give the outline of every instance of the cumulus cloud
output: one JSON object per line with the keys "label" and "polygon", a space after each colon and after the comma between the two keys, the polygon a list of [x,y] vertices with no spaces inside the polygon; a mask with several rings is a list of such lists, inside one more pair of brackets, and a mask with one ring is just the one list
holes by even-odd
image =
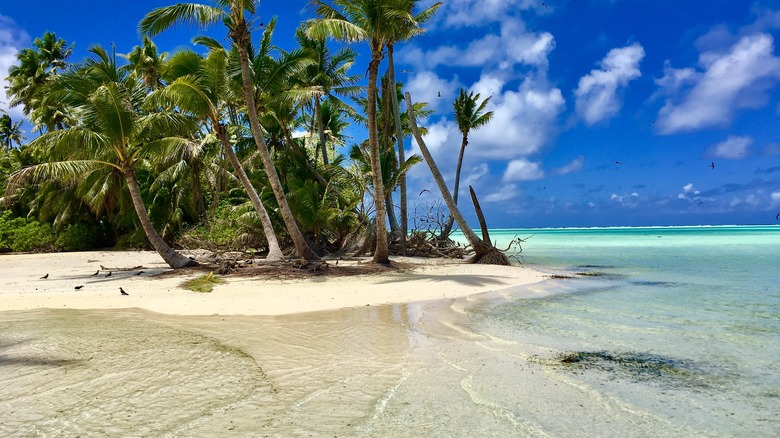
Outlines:
{"label": "cumulus cloud", "polygon": [[519,195],[519,190],[515,184],[509,184],[501,187],[496,191],[485,196],[484,201],[488,203],[506,201],[514,198]]}
{"label": "cumulus cloud", "polygon": [[544,176],[544,172],[541,168],[539,163],[530,161],[526,159],[520,158],[509,162],[503,176],[503,182],[526,181],[540,179]]}
{"label": "cumulus cloud", "polygon": [[0,15],[0,109],[8,112],[11,117],[16,118],[23,117],[22,108],[19,106],[12,108],[8,106],[9,99],[6,95],[5,90],[7,83],[5,79],[8,75],[9,68],[17,63],[16,56],[20,49],[30,44],[30,36],[15,23],[11,18]]}
{"label": "cumulus cloud", "polygon": [[708,155],[718,158],[731,159],[739,159],[744,158],[753,142],[752,137],[746,136],[729,136],[727,139],[710,147],[708,150]]}
{"label": "cumulus cloud", "polygon": [[659,87],[659,94],[666,97],[666,102],[659,112],[656,126],[660,133],[667,134],[695,130],[706,127],[724,126],[729,124],[738,109],[758,108],[767,104],[768,92],[780,79],[780,58],[774,56],[774,41],[770,34],[761,33],[742,37],[724,52],[708,51],[701,54],[699,60],[701,71],[689,68],[681,69],[673,69],[667,64],[664,77],[655,82]]}
{"label": "cumulus cloud", "polygon": [[418,70],[431,70],[441,65],[452,66],[508,69],[518,64],[537,66],[546,66],[549,54],[555,47],[554,37],[549,32],[534,32],[528,31],[523,22],[517,19],[504,17],[499,26],[498,32],[489,32],[477,38],[472,39],[468,44],[463,47],[444,45],[428,50],[424,50],[414,44],[402,49],[398,58],[400,62],[411,65]]}
{"label": "cumulus cloud", "polygon": [[643,47],[636,43],[629,46],[610,50],[600,64],[600,69],[595,69],[580,79],[575,94],[576,101],[575,105],[578,116],[589,126],[609,118],[618,113],[622,105],[618,92],[632,80],[641,76],[639,65],[645,54]]}
{"label": "cumulus cloud", "polygon": [[511,14],[511,13],[538,7],[540,3],[536,0],[451,0],[444,3],[441,10],[444,27],[457,27],[482,25],[487,22],[493,22],[498,21]]}
{"label": "cumulus cloud", "polygon": [[772,205],[775,206],[780,204],[780,191],[776,191],[771,193],[770,198],[772,202]]}
{"label": "cumulus cloud", "polygon": [[584,156],[580,156],[567,164],[552,171],[552,173],[558,175],[564,175],[577,172],[577,171],[581,170],[584,164]]}

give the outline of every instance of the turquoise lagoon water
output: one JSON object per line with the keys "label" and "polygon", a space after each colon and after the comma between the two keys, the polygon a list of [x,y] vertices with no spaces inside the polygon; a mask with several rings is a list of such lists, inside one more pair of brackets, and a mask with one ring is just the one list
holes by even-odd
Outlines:
{"label": "turquoise lagoon water", "polygon": [[[671,435],[778,436],[780,430],[780,226],[722,226],[718,227],[679,227],[493,230],[490,237],[501,247],[516,237],[523,238],[521,257],[523,264],[572,278],[552,281],[553,294],[537,299],[487,300],[469,309],[474,331],[555,352],[563,360],[555,368],[557,374],[572,376],[604,396],[613,397],[666,423]],[[546,354],[545,365],[554,364]]]}

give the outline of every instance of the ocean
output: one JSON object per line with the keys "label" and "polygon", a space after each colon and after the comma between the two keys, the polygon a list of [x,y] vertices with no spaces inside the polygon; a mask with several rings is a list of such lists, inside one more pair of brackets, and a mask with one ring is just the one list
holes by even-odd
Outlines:
{"label": "ocean", "polygon": [[[471,331],[540,350],[539,362],[567,381],[571,379],[601,397],[658,422],[660,430],[644,432],[659,436],[778,436],[780,427],[780,226],[720,226],[716,227],[678,227],[493,230],[490,235],[500,248],[517,237],[524,239],[519,258],[528,267],[544,270],[562,278],[545,285],[553,294],[535,299],[486,300],[468,308]],[[595,434],[616,435],[607,425]]]}
{"label": "ocean", "polygon": [[140,310],[40,310],[0,313],[0,436],[242,436],[437,437],[774,437],[780,435],[780,291],[777,281],[780,227],[717,227],[493,230],[492,237],[502,247],[519,236],[523,251],[513,255],[524,266],[548,273],[549,279],[533,285],[451,300],[367,307],[276,317],[230,316],[166,316]]}

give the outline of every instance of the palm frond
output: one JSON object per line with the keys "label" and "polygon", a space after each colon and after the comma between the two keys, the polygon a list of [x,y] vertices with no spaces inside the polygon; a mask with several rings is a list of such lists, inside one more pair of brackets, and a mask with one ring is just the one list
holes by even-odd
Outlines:
{"label": "palm frond", "polygon": [[188,3],[182,3],[155,9],[148,13],[139,23],[139,32],[143,35],[154,36],[179,24],[186,24],[192,27],[196,26],[203,27],[209,26],[223,19],[225,15],[225,11],[219,8],[200,4]]}

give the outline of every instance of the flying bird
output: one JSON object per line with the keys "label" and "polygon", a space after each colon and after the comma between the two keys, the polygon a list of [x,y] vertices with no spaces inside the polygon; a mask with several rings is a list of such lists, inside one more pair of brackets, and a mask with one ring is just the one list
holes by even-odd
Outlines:
{"label": "flying bird", "polygon": [[616,160],[615,163],[617,165],[623,165],[623,163],[619,161]]}
{"label": "flying bird", "polygon": [[713,162],[712,161],[709,167],[711,167],[713,170],[715,167],[715,163]]}
{"label": "flying bird", "polygon": [[110,270],[107,275],[104,277],[109,277],[113,274],[112,273]]}
{"label": "flying bird", "polygon": [[780,220],[780,212],[778,212],[776,216],[776,219],[779,220]]}
{"label": "flying bird", "polygon": [[125,296],[129,295],[128,293],[124,291],[122,287],[119,287],[119,288],[121,295],[125,295]]}
{"label": "flying bird", "polygon": [[423,189],[419,194],[418,196],[422,196],[423,193],[426,192],[430,193],[430,190],[426,189]]}
{"label": "flying bird", "polygon": [[39,278],[41,279],[47,279],[49,275],[48,273],[43,276]]}
{"label": "flying bird", "polygon": [[440,90],[439,92],[438,90],[438,96],[439,98],[442,97],[441,94]]}
{"label": "flying bird", "polygon": [[90,275],[92,276],[97,276],[100,272],[100,270],[98,270],[93,274]]}
{"label": "flying bird", "polygon": [[76,286],[74,288],[75,290],[79,290],[83,288],[85,286],[81,285]]}

